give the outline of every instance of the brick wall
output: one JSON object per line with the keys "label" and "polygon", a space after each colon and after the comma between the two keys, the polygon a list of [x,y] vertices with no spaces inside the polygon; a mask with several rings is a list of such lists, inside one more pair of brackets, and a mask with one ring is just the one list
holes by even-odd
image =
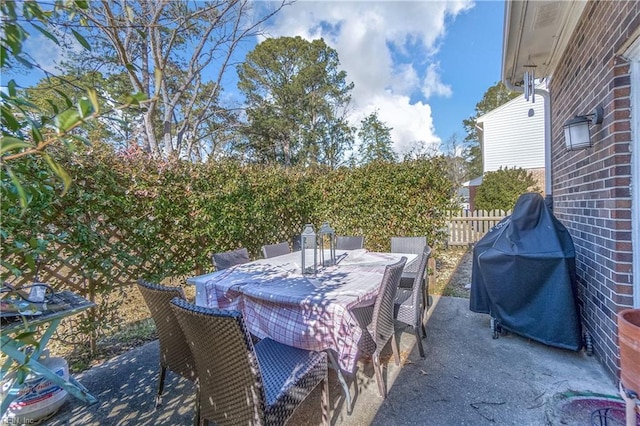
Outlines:
{"label": "brick wall", "polygon": [[[617,337],[616,315],[621,309],[632,306],[631,196],[630,191],[631,176],[630,83],[629,64],[621,56],[625,43],[640,23],[640,2],[591,1],[586,5],[583,15],[553,76],[550,85],[552,104],[552,152],[554,213],[569,230],[575,245],[582,323],[592,336],[595,354],[614,378],[618,374],[619,356]],[[591,113],[598,104],[604,108],[603,124],[591,127],[593,147],[580,151],[566,152],[562,124],[575,115]]]}

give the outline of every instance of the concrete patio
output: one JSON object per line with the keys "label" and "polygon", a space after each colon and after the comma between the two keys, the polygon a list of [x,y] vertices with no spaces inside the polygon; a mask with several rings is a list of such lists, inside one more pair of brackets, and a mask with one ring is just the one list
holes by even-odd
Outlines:
{"label": "concrete patio", "polygon": [[[408,331],[400,333],[402,367],[390,362],[386,372],[389,394],[386,400],[379,397],[371,365],[360,364],[353,413],[348,416],[336,374],[330,371],[331,424],[361,425],[371,424],[386,425],[548,425],[566,424],[555,409],[559,397],[568,392],[586,392],[617,396],[617,386],[596,361],[582,352],[578,353],[549,347],[512,334],[503,335],[498,339],[492,339],[488,316],[469,311],[467,298],[436,297],[430,310],[425,345],[426,359],[419,358],[414,336]],[[158,345],[156,341],[135,349],[78,375],[77,379],[87,387],[100,402],[89,407],[71,397],[56,414],[43,424],[56,425],[184,425],[193,424],[194,384],[169,373],[162,406],[154,410],[154,399],[158,370]],[[321,423],[320,393],[317,389],[291,417],[290,425],[316,425]],[[591,413],[584,413],[584,425],[589,424]]]}

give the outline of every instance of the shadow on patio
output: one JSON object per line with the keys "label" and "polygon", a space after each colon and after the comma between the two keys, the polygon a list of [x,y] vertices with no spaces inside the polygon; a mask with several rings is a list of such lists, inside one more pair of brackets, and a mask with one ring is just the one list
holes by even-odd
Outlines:
{"label": "shadow on patio", "polygon": [[[330,372],[331,419],[333,424],[395,424],[561,424],[561,419],[553,419],[554,396],[568,391],[589,392],[617,395],[617,388],[594,358],[586,356],[584,352],[575,352],[549,347],[512,334],[492,339],[487,315],[473,313],[468,310],[468,298],[436,297],[430,310],[425,343],[426,358],[420,360],[413,335],[407,331],[400,333],[402,367],[395,367],[388,347],[386,360],[391,359],[386,372],[389,394],[385,401],[379,396],[370,364],[360,365],[357,377],[359,391],[356,395],[352,415],[347,415],[343,396],[335,374]],[[100,401],[95,405],[87,406],[72,398],[45,424],[58,425],[118,425],[193,424],[194,385],[169,372],[162,406],[154,411],[154,397],[157,380],[158,341],[142,346],[76,376]],[[315,425],[321,422],[319,389],[315,390],[289,421],[293,425]],[[589,413],[585,413],[585,424],[589,423]]]}

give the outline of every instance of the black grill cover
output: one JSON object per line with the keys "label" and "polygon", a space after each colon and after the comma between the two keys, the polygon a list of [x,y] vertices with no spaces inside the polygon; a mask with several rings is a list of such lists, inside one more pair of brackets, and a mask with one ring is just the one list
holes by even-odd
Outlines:
{"label": "black grill cover", "polygon": [[578,310],[575,271],[575,253],[572,239],[565,227],[555,218],[539,193],[528,193],[520,196],[511,215],[501,221],[474,246],[473,255],[472,280],[470,299],[470,311],[489,314],[500,322],[501,326],[515,333],[549,345],[578,351],[582,346],[581,330]]}

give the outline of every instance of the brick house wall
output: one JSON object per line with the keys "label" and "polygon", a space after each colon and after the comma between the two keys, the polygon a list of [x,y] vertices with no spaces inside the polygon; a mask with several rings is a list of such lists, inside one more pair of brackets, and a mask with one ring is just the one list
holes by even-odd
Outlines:
{"label": "brick house wall", "polygon": [[[631,170],[630,65],[621,55],[625,44],[640,24],[640,2],[589,1],[550,82],[552,106],[552,144],[553,204],[554,214],[568,229],[575,243],[580,306],[583,326],[592,336],[594,354],[613,377],[618,376],[619,360],[616,317],[618,311],[633,306],[631,222]],[[590,114],[599,104],[604,108],[603,124],[591,126],[592,147],[581,151],[566,152],[562,125],[575,115]]]}

